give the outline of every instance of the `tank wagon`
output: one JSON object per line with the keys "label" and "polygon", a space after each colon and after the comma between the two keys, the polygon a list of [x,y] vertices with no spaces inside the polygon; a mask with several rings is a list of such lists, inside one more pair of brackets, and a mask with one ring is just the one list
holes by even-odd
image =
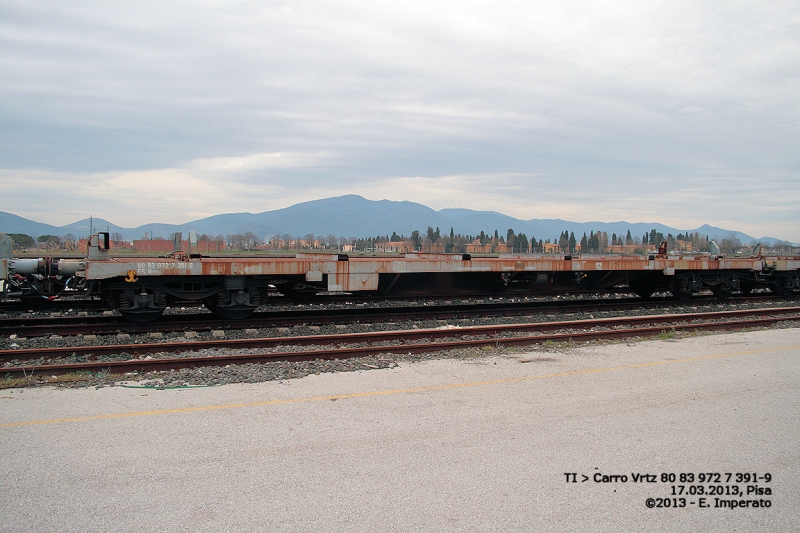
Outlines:
{"label": "tank wagon", "polygon": [[299,254],[293,257],[209,257],[176,251],[162,259],[110,257],[108,232],[91,236],[85,260],[13,259],[8,255],[0,264],[4,297],[52,298],[71,287],[102,298],[105,303],[132,321],[151,321],[179,299],[201,301],[207,308],[224,317],[235,319],[247,317],[276,291],[289,297],[312,297],[320,293],[346,293],[358,296],[444,297],[490,295],[502,296],[592,292],[627,289],[646,299],[657,291],[669,291],[678,299],[686,299],[705,289],[724,299],[737,291],[746,294],[759,287],[787,296],[800,288],[799,257],[762,257],[759,252],[750,257],[724,257],[717,255],[667,255],[665,242],[657,254],[642,256],[587,256],[514,254],[486,257],[463,254],[410,254],[392,257],[359,257],[342,254]]}

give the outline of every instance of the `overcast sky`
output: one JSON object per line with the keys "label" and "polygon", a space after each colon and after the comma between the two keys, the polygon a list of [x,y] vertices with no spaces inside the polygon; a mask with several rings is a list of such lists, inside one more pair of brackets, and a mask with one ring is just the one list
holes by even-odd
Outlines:
{"label": "overcast sky", "polygon": [[535,2],[403,2],[384,7],[377,2],[170,2],[0,1],[0,210],[60,226],[92,215],[130,228],[148,222],[181,223],[217,213],[266,211],[309,200],[354,193],[371,199],[410,200],[438,209],[449,207],[494,210],[522,219],[561,218],[577,221],[661,222],[684,230],[707,224],[800,242],[800,2],[690,2]]}

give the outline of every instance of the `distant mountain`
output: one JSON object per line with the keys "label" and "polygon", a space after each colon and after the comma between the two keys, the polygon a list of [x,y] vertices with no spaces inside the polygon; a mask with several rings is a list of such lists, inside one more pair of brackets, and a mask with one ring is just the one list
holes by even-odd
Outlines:
{"label": "distant mountain", "polygon": [[[251,232],[261,237],[288,234],[299,237],[307,234],[358,237],[390,235],[394,232],[408,236],[416,229],[424,234],[428,226],[440,228],[442,235],[449,234],[451,226],[456,233],[474,235],[484,232],[493,235],[495,230],[504,237],[509,229],[538,239],[556,239],[565,229],[574,233],[579,240],[584,233],[603,231],[625,237],[628,230],[638,238],[654,229],[664,234],[695,232],[715,238],[721,238],[732,232],[744,243],[755,241],[773,244],[778,240],[770,237],[755,239],[745,233],[706,225],[693,229],[677,229],[659,223],[597,222],[580,223],[557,219],[541,219],[521,220],[496,212],[465,209],[444,209],[437,211],[417,203],[405,201],[399,202],[386,200],[372,201],[356,195],[337,197],[300,203],[286,208],[254,214],[248,213],[221,214],[181,224],[148,224],[133,228],[122,228],[102,219],[93,219],[92,224],[96,231],[118,232],[126,239],[141,239],[146,233],[167,238],[172,233],[179,231],[186,235],[191,231],[214,236]],[[62,236],[67,234],[83,237],[89,235],[89,219],[58,227],[29,220],[10,213],[0,212],[0,231],[7,233],[24,233],[35,237],[47,234]]]}
{"label": "distant mountain", "polygon": [[[54,235],[60,237],[69,234],[71,234],[78,238],[85,237],[90,234],[90,221],[88,218],[65,226],[58,227],[43,223],[36,222],[10,213],[0,211],[0,232],[7,233],[17,233],[26,234],[35,237],[43,235]],[[113,224],[103,219],[93,218],[91,224],[94,232],[100,231],[119,232],[123,234],[132,231]]]}
{"label": "distant mountain", "polygon": [[19,233],[34,236],[44,235],[48,234],[53,235],[62,235],[61,228],[29,220],[10,213],[0,211],[0,231],[6,233]]}

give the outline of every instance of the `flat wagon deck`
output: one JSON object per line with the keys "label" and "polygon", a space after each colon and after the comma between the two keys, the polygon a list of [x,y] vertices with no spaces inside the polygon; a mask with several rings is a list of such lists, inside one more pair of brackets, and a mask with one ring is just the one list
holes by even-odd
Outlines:
{"label": "flat wagon deck", "polygon": [[[229,318],[243,318],[266,302],[268,293],[276,291],[292,297],[311,297],[320,293],[351,293],[355,296],[420,296],[525,295],[601,291],[625,288],[647,298],[659,290],[671,291],[677,298],[689,298],[695,292],[708,288],[721,298],[738,291],[748,293],[756,288],[767,287],[784,295],[797,289],[800,258],[754,257],[725,257],[705,255],[670,255],[662,253],[645,256],[502,255],[489,257],[464,254],[410,254],[390,257],[350,256],[343,254],[301,254],[291,257],[207,257],[179,252],[162,259],[119,258],[109,256],[107,234],[92,236],[86,260],[44,261],[50,275],[74,277],[85,285],[87,294],[100,294],[107,304],[134,320],[152,320],[177,299],[201,300],[209,309]],[[24,260],[29,273],[34,273],[38,260]]]}

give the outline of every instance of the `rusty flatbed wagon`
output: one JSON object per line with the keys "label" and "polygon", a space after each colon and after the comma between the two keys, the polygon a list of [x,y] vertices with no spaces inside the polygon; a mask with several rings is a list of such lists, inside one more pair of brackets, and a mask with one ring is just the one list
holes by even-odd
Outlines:
{"label": "rusty flatbed wagon", "polygon": [[312,297],[320,293],[350,293],[356,296],[426,296],[527,295],[602,291],[626,288],[645,298],[660,290],[671,291],[675,297],[684,299],[705,288],[724,298],[738,291],[748,293],[756,288],[765,287],[786,295],[799,287],[800,258],[732,257],[701,255],[669,255],[665,253],[643,256],[506,255],[482,257],[465,254],[411,254],[389,257],[363,257],[340,254],[299,254],[293,257],[208,257],[176,251],[171,257],[160,259],[114,258],[108,254],[108,234],[92,236],[87,260],[61,261],[49,267],[52,272],[72,275],[85,285],[87,294],[99,294],[109,306],[133,320],[145,321],[154,319],[176,300],[197,300],[216,313],[231,318],[244,318],[267,301],[267,295],[275,291],[291,297]]}

